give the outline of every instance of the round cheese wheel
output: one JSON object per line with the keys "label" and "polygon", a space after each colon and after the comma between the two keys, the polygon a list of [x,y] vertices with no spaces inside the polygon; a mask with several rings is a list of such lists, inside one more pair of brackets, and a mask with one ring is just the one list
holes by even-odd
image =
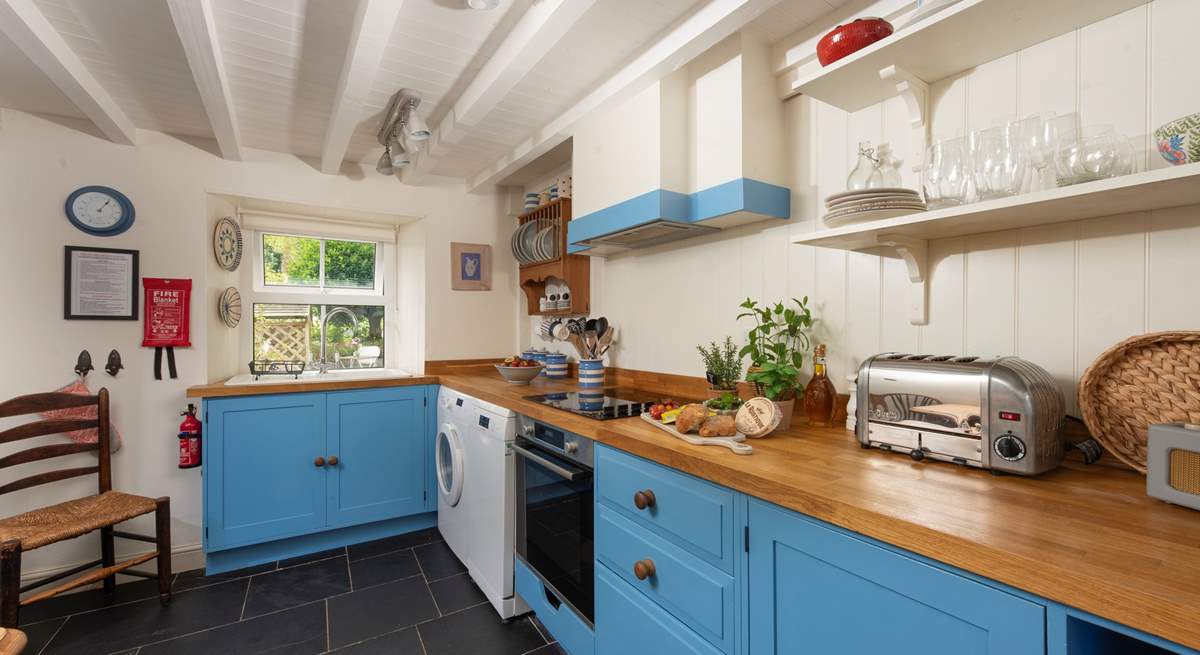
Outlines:
{"label": "round cheese wheel", "polygon": [[765,397],[758,397],[747,400],[735,415],[736,430],[750,438],[757,438],[765,436],[777,428],[782,420],[782,416],[776,403]]}

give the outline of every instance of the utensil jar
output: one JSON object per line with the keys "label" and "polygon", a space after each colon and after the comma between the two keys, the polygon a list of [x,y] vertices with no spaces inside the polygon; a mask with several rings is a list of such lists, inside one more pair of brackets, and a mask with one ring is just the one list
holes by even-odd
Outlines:
{"label": "utensil jar", "polygon": [[580,359],[578,365],[579,387],[600,387],[604,386],[605,368],[602,359]]}

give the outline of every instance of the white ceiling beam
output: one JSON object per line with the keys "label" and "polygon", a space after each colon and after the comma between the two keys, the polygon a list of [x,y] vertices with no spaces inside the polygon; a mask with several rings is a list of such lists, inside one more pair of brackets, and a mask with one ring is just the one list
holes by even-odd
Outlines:
{"label": "white ceiling beam", "polygon": [[197,88],[221,153],[225,159],[241,161],[243,156],[238,126],[234,116],[232,98],[223,63],[223,58],[217,35],[211,0],[168,0],[168,6]]}
{"label": "white ceiling beam", "polygon": [[[462,141],[468,129],[484,120],[501,102],[557,44],[594,4],[597,0],[543,0],[532,5],[520,19],[458,98],[450,111],[434,130],[431,141],[446,144],[456,144]],[[404,181],[415,182],[424,177],[429,166],[440,157],[436,152],[428,150],[403,172]]]}
{"label": "white ceiling beam", "polygon": [[475,191],[497,183],[571,137],[573,129],[581,118],[609,103],[620,102],[647,88],[650,84],[682,66],[746,25],[781,0],[713,0],[659,38],[644,52],[608,79],[602,82],[588,95],[537,131],[528,139],[517,145],[507,154],[468,181],[468,190]]}
{"label": "white ceiling beam", "polygon": [[320,167],[323,173],[336,174],[340,169],[353,134],[364,114],[364,107],[402,5],[402,0],[359,0],[323,143]]}
{"label": "white ceiling beam", "polygon": [[111,141],[125,145],[136,145],[136,127],[53,26],[31,0],[0,0],[0,28],[21,50],[96,126]]}

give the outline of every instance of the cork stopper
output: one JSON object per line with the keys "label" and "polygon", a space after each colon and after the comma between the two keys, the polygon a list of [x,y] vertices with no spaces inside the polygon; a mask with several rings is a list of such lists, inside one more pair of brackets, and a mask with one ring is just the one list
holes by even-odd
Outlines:
{"label": "cork stopper", "polygon": [[814,350],[814,357],[826,357],[826,344],[821,343],[817,345]]}

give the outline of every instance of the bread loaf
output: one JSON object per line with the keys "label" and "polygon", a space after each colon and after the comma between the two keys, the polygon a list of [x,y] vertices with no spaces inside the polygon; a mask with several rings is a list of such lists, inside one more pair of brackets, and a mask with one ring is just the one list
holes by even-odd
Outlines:
{"label": "bread loaf", "polygon": [[701,426],[699,432],[701,437],[720,437],[733,436],[737,433],[734,416],[725,415],[719,415],[707,418]]}

